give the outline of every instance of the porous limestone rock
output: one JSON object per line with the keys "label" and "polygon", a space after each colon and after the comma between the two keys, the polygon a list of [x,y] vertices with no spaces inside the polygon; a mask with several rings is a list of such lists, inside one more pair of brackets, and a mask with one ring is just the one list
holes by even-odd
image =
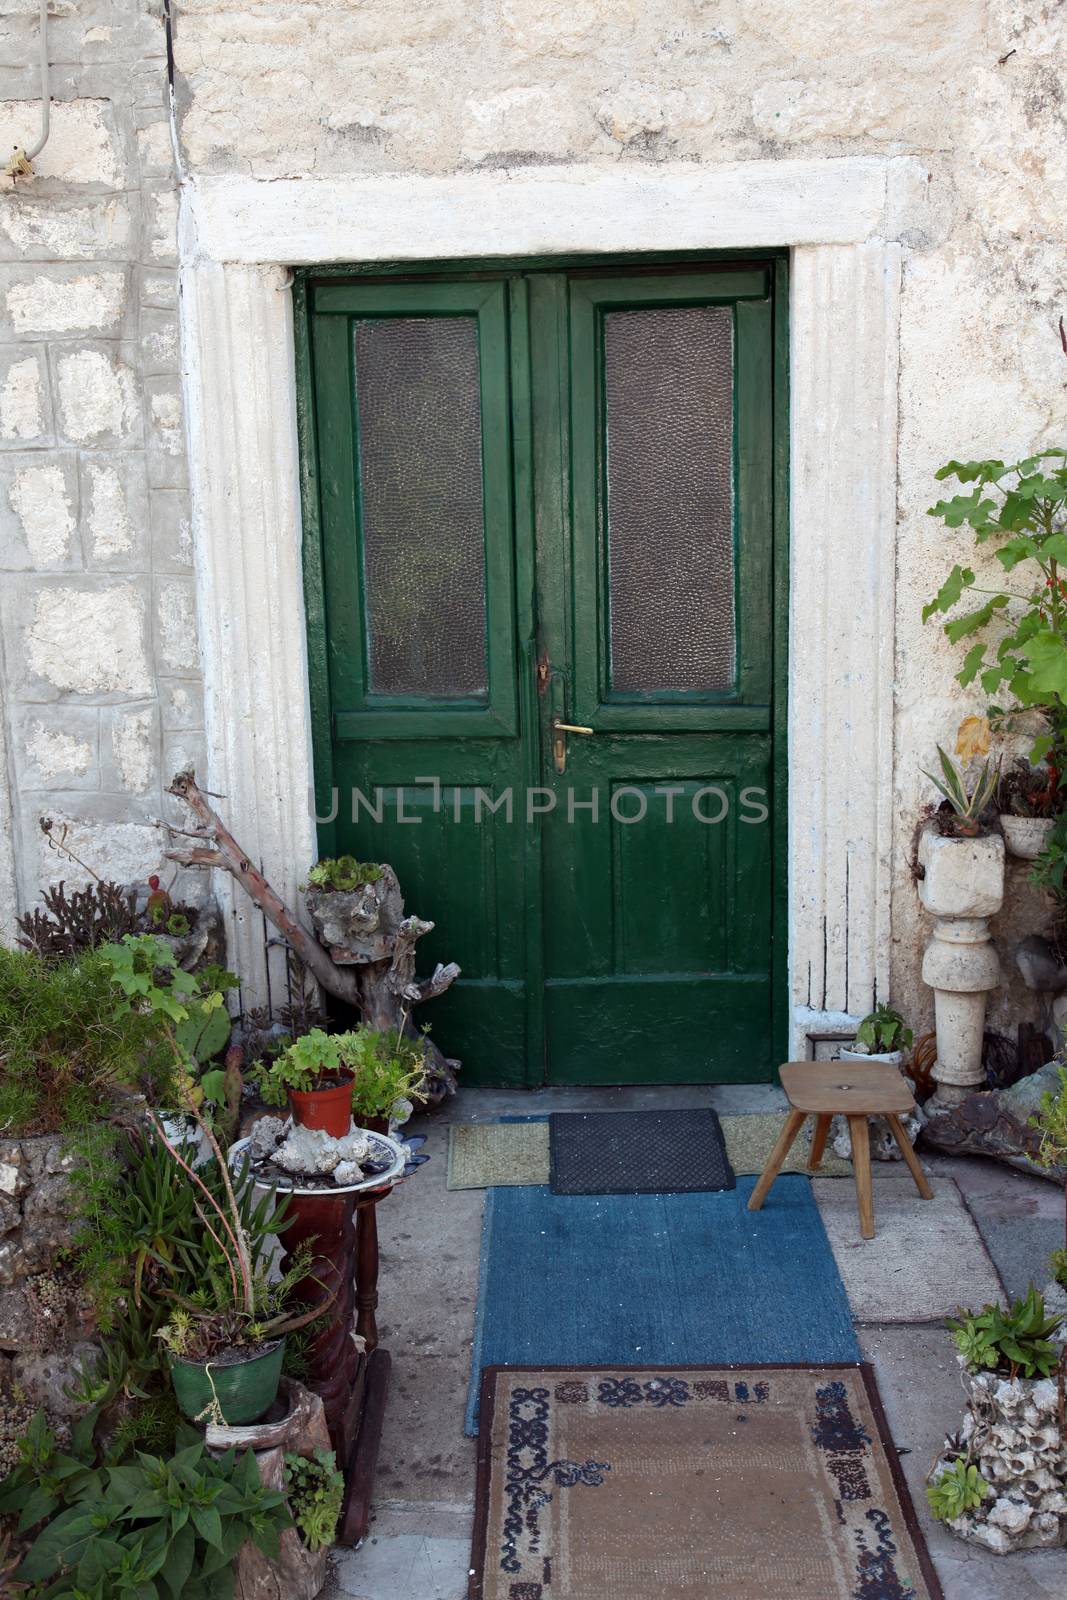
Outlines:
{"label": "porous limestone rock", "polygon": [[294,1125],[283,1144],[273,1152],[271,1159],[273,1164],[296,1176],[326,1176],[332,1174],[341,1162],[357,1164],[369,1155],[370,1143],[363,1131],[355,1130],[342,1138],[334,1138],[323,1130]]}
{"label": "porous limestone rock", "polygon": [[1026,1548],[1067,1545],[1067,1494],[1063,1491],[1067,1472],[1067,1438],[1059,1418],[1059,1385],[1053,1380],[1006,1379],[992,1372],[972,1373],[961,1371],[968,1403],[959,1435],[948,1441],[930,1473],[933,1482],[958,1458],[974,1464],[990,1489],[979,1506],[946,1524],[960,1537],[999,1555]]}

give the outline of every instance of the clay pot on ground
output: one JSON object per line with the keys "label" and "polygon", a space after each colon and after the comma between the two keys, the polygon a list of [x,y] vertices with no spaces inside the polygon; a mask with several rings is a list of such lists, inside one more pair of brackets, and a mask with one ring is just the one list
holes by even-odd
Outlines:
{"label": "clay pot on ground", "polygon": [[999,818],[1003,833],[1007,853],[1015,858],[1032,861],[1040,855],[1055,824],[1055,818],[1027,817],[1004,813]]}
{"label": "clay pot on ground", "polygon": [[352,1119],[351,1107],[353,1075],[346,1072],[336,1081],[309,1091],[289,1090],[289,1101],[294,1123],[310,1128],[323,1130],[335,1138],[344,1138],[350,1130]]}
{"label": "clay pot on ground", "polygon": [[934,1100],[941,1105],[956,1103],[983,1085],[982,1052],[987,993],[1000,983],[999,961],[990,940],[988,921],[1001,908],[1004,893],[1005,843],[1000,833],[964,838],[942,835],[935,825],[927,824],[919,838],[918,861],[923,873],[918,882],[919,901],[935,920],[933,935],[923,958],[922,978],[934,990],[937,1057],[932,1073],[937,1085]]}

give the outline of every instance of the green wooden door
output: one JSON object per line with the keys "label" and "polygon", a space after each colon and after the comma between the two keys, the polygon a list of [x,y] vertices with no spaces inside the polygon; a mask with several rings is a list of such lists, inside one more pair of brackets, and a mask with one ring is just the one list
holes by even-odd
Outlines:
{"label": "green wooden door", "polygon": [[458,960],[464,977],[426,1015],[442,1048],[463,1058],[465,1081],[505,1084],[738,1081],[769,1077],[776,1057],[772,974],[783,773],[775,774],[775,589],[774,266],[658,270],[535,269],[305,285],[309,392],[304,396],[308,601],[321,848],[393,862],[411,908],[438,925],[420,947],[425,959]]}

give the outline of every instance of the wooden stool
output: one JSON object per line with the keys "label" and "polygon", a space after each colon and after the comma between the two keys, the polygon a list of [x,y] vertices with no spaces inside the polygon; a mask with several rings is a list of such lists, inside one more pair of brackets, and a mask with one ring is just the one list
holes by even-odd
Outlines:
{"label": "wooden stool", "polygon": [[832,1117],[839,1114],[848,1118],[862,1237],[870,1239],[875,1235],[869,1142],[868,1116],[877,1115],[885,1117],[923,1200],[934,1196],[899,1118],[916,1107],[908,1084],[894,1065],[875,1061],[802,1061],[783,1064],[779,1071],[780,1081],[792,1108],[776,1145],[750,1197],[747,1209],[758,1211],[808,1115],[815,1115],[816,1123],[807,1170],[814,1175],[820,1167]]}

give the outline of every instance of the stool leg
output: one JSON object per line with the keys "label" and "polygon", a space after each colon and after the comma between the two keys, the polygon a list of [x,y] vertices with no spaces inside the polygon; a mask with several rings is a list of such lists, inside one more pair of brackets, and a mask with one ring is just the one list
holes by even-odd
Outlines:
{"label": "stool leg", "polygon": [[850,1115],[848,1119],[850,1133],[861,1233],[866,1240],[875,1236],[868,1122],[866,1116]]}
{"label": "stool leg", "polygon": [[887,1115],[886,1120],[901,1151],[903,1157],[913,1177],[920,1196],[924,1199],[933,1199],[933,1192],[898,1116]]}
{"label": "stool leg", "polygon": [[761,1175],[748,1201],[748,1210],[755,1211],[761,1208],[768,1192],[801,1128],[806,1120],[806,1113],[791,1110],[781,1134]]}
{"label": "stool leg", "polygon": [[819,1170],[823,1156],[832,1119],[831,1114],[817,1116],[808,1162],[808,1172],[815,1172]]}

